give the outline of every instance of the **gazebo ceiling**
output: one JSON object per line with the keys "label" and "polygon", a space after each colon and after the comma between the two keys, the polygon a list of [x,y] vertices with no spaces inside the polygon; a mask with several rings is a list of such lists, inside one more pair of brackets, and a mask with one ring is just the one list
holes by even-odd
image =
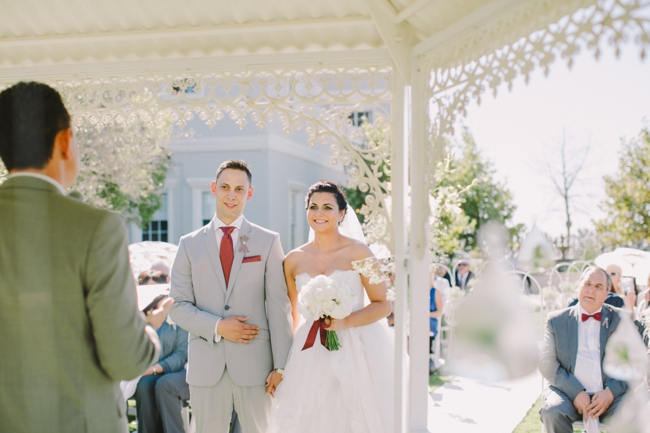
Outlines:
{"label": "gazebo ceiling", "polygon": [[[401,43],[399,35],[408,35],[410,47],[440,42],[438,35],[462,33],[465,27],[475,27],[479,17],[482,24],[501,9],[537,0],[327,0],[315,1],[293,0],[241,0],[237,1],[191,0],[181,2],[174,0],[0,0],[0,82],[10,82],[18,79],[105,76],[139,73],[167,73],[227,69],[237,65],[310,63],[325,64],[389,63],[391,43]],[[385,32],[388,27],[399,29],[397,33]]]}

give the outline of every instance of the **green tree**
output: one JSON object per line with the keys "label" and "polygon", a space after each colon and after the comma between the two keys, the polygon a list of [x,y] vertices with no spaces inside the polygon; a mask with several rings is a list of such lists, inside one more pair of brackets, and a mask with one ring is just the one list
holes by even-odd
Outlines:
{"label": "green tree", "polygon": [[445,180],[453,175],[451,155],[448,154],[445,159],[437,164],[434,176],[438,186],[433,190],[431,204],[431,216],[430,220],[432,237],[431,248],[433,257],[442,262],[451,260],[457,251],[465,249],[465,244],[463,240],[467,235],[474,232],[475,224],[465,213],[462,208],[464,190],[459,184],[446,184]]}
{"label": "green tree", "polygon": [[462,200],[461,207],[474,229],[470,231],[465,231],[459,236],[465,250],[471,250],[477,248],[477,234],[481,227],[489,221],[493,221],[503,224],[509,232],[511,244],[518,240],[524,225],[513,225],[511,221],[515,208],[511,194],[503,182],[497,181],[495,177],[496,171],[492,163],[481,154],[473,137],[468,128],[463,128],[462,140],[450,143],[454,156],[451,160],[450,167],[447,177],[440,179],[440,186],[455,186],[462,191]]}
{"label": "green tree", "polygon": [[623,149],[619,158],[618,171],[614,176],[604,176],[606,199],[599,205],[605,213],[605,217],[596,223],[596,229],[604,238],[605,242],[611,245],[627,245],[647,248],[650,243],[650,130],[646,125],[636,137],[623,142]]}
{"label": "green tree", "polygon": [[170,123],[160,119],[156,121],[134,117],[129,123],[114,121],[102,124],[84,122],[77,127],[75,132],[80,149],[81,167],[74,189],[78,190],[89,204],[118,211],[128,220],[146,226],[155,212],[161,205],[161,195],[170,159],[170,153],[163,144],[168,139],[171,129]]}
{"label": "green tree", "polygon": [[[171,154],[162,144],[168,139],[171,125],[163,120],[152,122],[140,119],[127,123],[114,121],[102,124],[94,123],[83,119],[75,127],[75,137],[79,150],[81,163],[78,177],[73,189],[79,192],[85,201],[92,205],[117,211],[130,221],[134,221],[144,226],[150,221],[156,210],[160,208],[162,188],[165,180]],[[0,184],[4,181],[8,173],[0,160]]]}
{"label": "green tree", "polygon": [[[473,231],[473,226],[461,208],[462,188],[455,184],[439,185],[432,191],[430,198],[431,206],[430,226],[431,234],[431,248],[433,257],[450,259],[456,251],[464,246],[462,242],[462,235]],[[390,177],[390,162],[389,145],[390,129],[388,123],[378,117],[373,123],[364,123],[361,128],[362,135],[367,148],[382,152],[383,158],[373,160],[362,158],[362,162],[378,174],[378,178],[385,187],[384,192],[389,191]],[[346,196],[350,205],[357,213],[361,222],[367,227],[373,221],[364,221],[364,215],[360,212],[365,204],[369,191],[363,191],[358,188],[345,188]],[[435,174],[437,179],[447,178],[452,169],[450,158],[446,158],[441,162],[437,164]]]}

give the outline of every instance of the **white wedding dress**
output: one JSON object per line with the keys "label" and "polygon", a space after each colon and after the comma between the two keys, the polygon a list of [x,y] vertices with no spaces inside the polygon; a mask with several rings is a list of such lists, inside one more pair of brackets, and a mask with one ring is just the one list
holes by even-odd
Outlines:
{"label": "white wedding dress", "polygon": [[[294,337],[283,379],[277,390],[273,400],[267,433],[388,433],[392,431],[394,338],[384,319],[365,326],[349,328],[337,332],[341,348],[336,351],[329,351],[322,346],[318,337],[311,348],[301,351],[313,322],[305,323],[304,318]],[[328,276],[353,291],[355,300],[353,311],[363,308],[367,301],[359,273],[354,270],[337,270]],[[296,276],[296,285],[298,292],[313,277],[305,273]]]}

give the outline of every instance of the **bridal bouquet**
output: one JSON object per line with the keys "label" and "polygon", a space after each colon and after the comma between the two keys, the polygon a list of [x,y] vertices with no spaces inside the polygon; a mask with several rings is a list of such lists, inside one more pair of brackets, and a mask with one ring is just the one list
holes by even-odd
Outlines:
{"label": "bridal bouquet", "polygon": [[298,310],[308,320],[314,320],[302,350],[312,347],[318,334],[320,334],[321,344],[329,350],[334,351],[341,347],[336,332],[327,329],[331,323],[331,319],[343,319],[351,313],[354,300],[351,295],[349,288],[339,285],[331,278],[325,275],[320,275],[313,278],[301,288],[298,297]]}

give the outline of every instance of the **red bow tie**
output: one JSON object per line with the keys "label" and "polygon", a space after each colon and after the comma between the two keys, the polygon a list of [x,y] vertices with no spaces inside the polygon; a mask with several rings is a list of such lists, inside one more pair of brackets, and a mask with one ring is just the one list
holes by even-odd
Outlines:
{"label": "red bow tie", "polygon": [[582,314],[582,320],[583,322],[591,318],[595,319],[596,321],[600,321],[602,316],[602,312],[598,312],[596,313],[591,315],[583,313]]}

